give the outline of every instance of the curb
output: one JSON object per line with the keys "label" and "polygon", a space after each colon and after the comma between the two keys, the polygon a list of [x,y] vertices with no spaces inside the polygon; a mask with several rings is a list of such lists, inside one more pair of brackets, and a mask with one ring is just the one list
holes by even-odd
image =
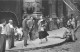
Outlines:
{"label": "curb", "polygon": [[21,50],[26,51],[32,50],[41,49],[50,48],[55,46],[59,46],[65,43],[66,41],[65,39],[65,41],[55,44],[48,45],[40,47],[29,48],[19,49],[10,49],[5,51],[16,51],[14,52],[19,51],[23,51]]}

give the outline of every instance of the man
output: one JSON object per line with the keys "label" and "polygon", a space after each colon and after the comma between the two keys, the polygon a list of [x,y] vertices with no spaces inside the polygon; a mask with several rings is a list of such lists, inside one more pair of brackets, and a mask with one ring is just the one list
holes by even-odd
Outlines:
{"label": "man", "polygon": [[52,22],[53,24],[52,20],[53,22],[52,18],[49,18],[49,22],[50,20],[49,25],[49,30],[53,30],[53,29],[52,26],[53,28]]}
{"label": "man", "polygon": [[72,38],[73,41],[77,40],[77,38],[75,34],[75,29],[74,31],[75,27],[75,18],[72,18],[71,24],[72,26],[71,30]]}
{"label": "man", "polygon": [[25,18],[22,23],[23,32],[24,38],[24,46],[27,46],[28,45],[27,42],[29,32],[29,28],[27,24],[27,20],[28,20],[30,19]]}
{"label": "man", "polygon": [[32,32],[34,29],[34,22],[33,17],[30,17],[30,18],[27,22],[29,28],[29,32],[30,40],[33,40],[34,39],[33,35],[35,34]]}
{"label": "man", "polygon": [[14,47],[14,29],[13,24],[13,20],[9,20],[9,22],[6,26],[6,33],[8,36],[9,49],[12,49],[10,48]]}
{"label": "man", "polygon": [[60,19],[57,19],[57,27],[59,30],[60,26]]}
{"label": "man", "polygon": [[60,18],[60,28],[64,27],[63,26],[63,18]]}
{"label": "man", "polygon": [[0,52],[5,52],[6,42],[6,38],[5,34],[6,34],[5,28],[6,22],[4,18],[2,21],[1,19],[0,30]]}

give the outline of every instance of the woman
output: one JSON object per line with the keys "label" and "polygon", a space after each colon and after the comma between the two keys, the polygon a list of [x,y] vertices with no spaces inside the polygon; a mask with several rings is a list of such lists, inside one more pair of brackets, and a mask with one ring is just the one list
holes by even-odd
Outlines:
{"label": "woman", "polygon": [[47,36],[49,35],[45,29],[46,25],[47,25],[45,20],[42,20],[41,18],[41,22],[39,24],[40,28],[39,26],[39,38],[41,41],[42,44],[42,40],[44,37],[46,41],[48,41]]}

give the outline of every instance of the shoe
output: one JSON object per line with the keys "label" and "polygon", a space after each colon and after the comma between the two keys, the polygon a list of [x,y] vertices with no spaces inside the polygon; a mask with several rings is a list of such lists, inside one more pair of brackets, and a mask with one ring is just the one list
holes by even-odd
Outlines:
{"label": "shoe", "polygon": [[25,46],[29,45],[27,44],[23,45]]}

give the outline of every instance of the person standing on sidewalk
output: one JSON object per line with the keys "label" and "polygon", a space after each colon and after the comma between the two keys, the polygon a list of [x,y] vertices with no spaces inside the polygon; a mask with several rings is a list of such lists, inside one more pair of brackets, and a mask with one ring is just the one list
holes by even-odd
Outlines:
{"label": "person standing on sidewalk", "polygon": [[[25,18],[22,22],[23,33],[24,37],[24,46],[27,46],[28,45],[27,40],[28,40],[29,28],[27,23],[27,19],[28,20],[30,19]],[[29,15],[28,17],[30,17]]]}
{"label": "person standing on sidewalk", "polygon": [[77,39],[75,33],[75,29],[74,31],[75,27],[75,18],[72,18],[71,23],[71,28],[72,40],[75,41]]}
{"label": "person standing on sidewalk", "polygon": [[63,26],[63,18],[60,18],[60,28],[64,27]]}
{"label": "person standing on sidewalk", "polygon": [[49,18],[49,24],[50,22],[49,27],[50,31],[54,30],[53,29],[53,19],[51,18]]}
{"label": "person standing on sidewalk", "polygon": [[67,22],[67,27],[71,28],[71,20],[70,18]]}
{"label": "person standing on sidewalk", "polygon": [[34,29],[34,22],[33,17],[30,17],[30,18],[27,23],[29,28],[29,32],[30,40],[33,40],[34,38],[33,34],[34,36],[34,33],[32,32]]}
{"label": "person standing on sidewalk", "polygon": [[9,49],[13,48],[14,46],[14,31],[13,20],[9,20],[9,22],[6,26],[6,33],[8,36]]}
{"label": "person standing on sidewalk", "polygon": [[72,41],[74,41],[78,38],[76,38],[74,28],[75,28],[74,25],[75,25],[74,22],[75,24],[74,20],[71,19],[73,18],[70,18],[67,23],[70,31]]}
{"label": "person standing on sidewalk", "polygon": [[0,30],[0,52],[5,52],[6,44],[6,29],[5,31],[6,22],[4,18],[2,21],[1,19]]}
{"label": "person standing on sidewalk", "polygon": [[60,19],[57,19],[57,27],[59,30],[60,26]]}
{"label": "person standing on sidewalk", "polygon": [[42,15],[41,18],[38,24],[39,26],[39,38],[41,41],[40,43],[42,43],[42,40],[43,38],[47,39],[45,40],[48,41],[47,36],[49,35],[45,29],[47,24],[46,25],[46,21],[42,18]]}

